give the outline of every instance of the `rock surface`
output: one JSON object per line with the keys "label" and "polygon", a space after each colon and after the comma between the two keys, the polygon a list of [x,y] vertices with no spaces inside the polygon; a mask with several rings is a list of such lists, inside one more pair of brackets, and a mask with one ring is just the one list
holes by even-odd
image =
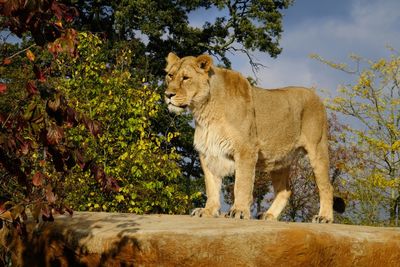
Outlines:
{"label": "rock surface", "polygon": [[400,228],[385,228],[354,226],[333,224],[329,225],[322,224],[271,222],[252,220],[240,220],[220,218],[192,218],[188,216],[156,215],[148,215],[142,216],[133,214],[76,212],[73,217],[63,216],[56,217],[54,223],[46,223],[29,231],[33,233],[24,240],[12,236],[12,233],[4,233],[5,229],[1,230],[0,237],[3,243],[13,250],[14,264],[22,266],[291,266],[400,266]]}

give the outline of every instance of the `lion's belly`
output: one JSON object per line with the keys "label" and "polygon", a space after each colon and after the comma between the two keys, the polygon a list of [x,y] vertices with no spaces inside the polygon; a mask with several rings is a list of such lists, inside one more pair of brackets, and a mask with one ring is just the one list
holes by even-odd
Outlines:
{"label": "lion's belly", "polygon": [[273,151],[274,152],[264,150],[260,150],[258,156],[258,160],[256,168],[260,171],[263,172],[270,172],[276,170],[277,170],[290,166],[301,150],[302,149],[296,148],[294,148],[289,150]]}
{"label": "lion's belly", "polygon": [[235,167],[232,155],[233,153],[233,147],[228,138],[224,137],[219,128],[218,130],[218,126],[211,130],[207,130],[203,128],[197,126],[195,131],[194,140],[194,145],[196,150],[204,156],[205,163],[212,173],[217,176],[222,177],[234,174],[234,167]]}
{"label": "lion's belly", "polygon": [[[277,131],[273,131],[265,132],[265,130],[263,135],[259,136],[259,150],[257,166],[259,170],[267,172],[284,168],[290,165],[296,157],[298,153],[302,148],[300,140],[300,135],[293,131],[292,127],[288,127],[288,128]],[[279,125],[278,127],[274,126],[279,129]]]}

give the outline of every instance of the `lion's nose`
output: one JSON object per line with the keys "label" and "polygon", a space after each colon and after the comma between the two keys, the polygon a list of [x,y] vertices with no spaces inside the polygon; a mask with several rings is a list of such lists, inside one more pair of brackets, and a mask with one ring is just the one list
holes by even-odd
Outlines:
{"label": "lion's nose", "polygon": [[166,97],[169,99],[170,99],[177,94],[170,92],[165,92]]}

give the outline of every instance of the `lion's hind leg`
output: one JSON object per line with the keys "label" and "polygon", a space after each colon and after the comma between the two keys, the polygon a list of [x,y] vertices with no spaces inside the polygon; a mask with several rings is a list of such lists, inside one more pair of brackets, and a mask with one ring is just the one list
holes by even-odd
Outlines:
{"label": "lion's hind leg", "polygon": [[289,176],[290,168],[286,168],[271,172],[272,182],[275,194],[275,197],[269,209],[261,215],[261,219],[272,221],[277,221],[282,211],[287,204],[290,197],[291,193],[289,182]]}
{"label": "lion's hind leg", "polygon": [[320,207],[319,214],[314,216],[313,222],[320,223],[333,223],[333,188],[330,181],[329,176],[329,161],[328,146],[323,137],[322,141],[315,145],[311,144],[305,147],[309,157],[311,165],[313,169],[317,186],[319,190],[320,203]]}
{"label": "lion's hind leg", "polygon": [[320,205],[320,209],[318,215],[314,215],[313,222],[320,223],[333,223],[333,189],[329,177],[329,157],[327,133],[326,121],[325,121],[322,128],[310,127],[304,127],[308,130],[303,133],[306,141],[304,147],[308,155],[315,176],[315,180],[319,191]]}

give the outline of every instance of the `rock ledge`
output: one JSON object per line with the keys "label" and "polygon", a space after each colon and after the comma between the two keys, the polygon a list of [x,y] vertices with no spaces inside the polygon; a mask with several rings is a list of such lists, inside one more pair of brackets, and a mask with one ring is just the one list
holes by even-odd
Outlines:
{"label": "rock ledge", "polygon": [[1,230],[0,239],[13,249],[13,260],[15,265],[26,266],[342,266],[400,266],[400,228],[385,228],[354,226],[333,224],[329,225],[304,223],[289,223],[279,222],[273,223],[255,220],[239,220],[220,218],[192,218],[188,216],[156,215],[147,215],[143,216],[131,214],[76,212],[73,217],[65,216],[56,217],[54,223],[47,223],[35,229],[27,239],[11,238],[12,233],[4,233],[5,229]]}

